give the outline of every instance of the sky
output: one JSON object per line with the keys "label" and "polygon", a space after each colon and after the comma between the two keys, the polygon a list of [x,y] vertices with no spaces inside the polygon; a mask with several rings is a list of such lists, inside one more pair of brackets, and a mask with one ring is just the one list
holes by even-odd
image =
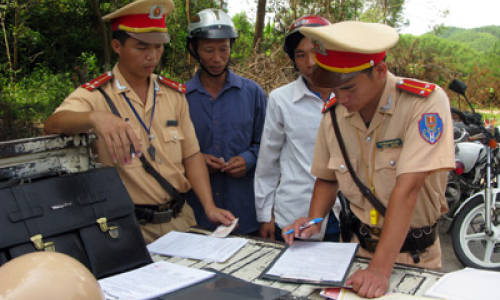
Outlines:
{"label": "sky", "polygon": [[[401,30],[401,33],[407,33],[415,35],[423,34],[431,30],[435,25],[442,24],[446,26],[451,26],[463,28],[475,28],[488,25],[500,25],[500,0],[406,0],[404,11],[404,17],[409,20],[410,26]],[[247,14],[255,14],[256,6],[256,2],[251,0],[227,0],[230,16],[242,10],[247,11]],[[446,9],[450,12],[444,18],[443,13]]]}
{"label": "sky", "polygon": [[[404,17],[410,21],[410,26],[400,31],[403,33],[409,33],[415,35],[419,35],[427,32],[431,30],[433,26],[440,24],[447,26],[451,26],[463,28],[475,28],[490,25],[500,25],[500,0],[410,0],[406,0],[404,11]],[[449,10],[448,16],[443,17],[444,10]]]}

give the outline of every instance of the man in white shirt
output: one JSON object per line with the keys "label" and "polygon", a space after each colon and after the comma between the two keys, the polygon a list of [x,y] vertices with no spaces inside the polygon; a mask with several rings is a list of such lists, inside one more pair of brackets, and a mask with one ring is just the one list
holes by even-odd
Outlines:
{"label": "man in white shirt", "polygon": [[[313,16],[305,16],[296,20],[291,26],[285,41],[284,50],[289,55],[300,75],[297,80],[272,91],[269,96],[265,123],[260,148],[255,177],[255,195],[257,220],[262,223],[260,233],[261,237],[282,240],[281,229],[294,222],[297,217],[308,215],[315,177],[310,174],[316,136],[322,116],[321,112],[326,101],[333,97],[329,89],[320,88],[312,83],[311,76],[315,64],[314,55],[314,46],[310,39],[304,37],[298,29],[304,26],[312,27],[330,25],[329,21],[321,17]],[[338,221],[331,212],[326,231],[325,240],[339,241]]]}

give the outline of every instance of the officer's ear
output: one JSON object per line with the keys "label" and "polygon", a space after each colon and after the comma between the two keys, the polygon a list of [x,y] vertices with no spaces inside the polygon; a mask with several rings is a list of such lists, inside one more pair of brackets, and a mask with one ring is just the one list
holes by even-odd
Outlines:
{"label": "officer's ear", "polygon": [[375,78],[377,80],[385,80],[386,75],[388,70],[387,67],[387,63],[386,65],[385,61],[382,61],[373,67],[372,74]]}
{"label": "officer's ear", "polygon": [[119,55],[120,55],[122,46],[121,42],[117,39],[112,39],[111,42],[111,47],[114,52]]}

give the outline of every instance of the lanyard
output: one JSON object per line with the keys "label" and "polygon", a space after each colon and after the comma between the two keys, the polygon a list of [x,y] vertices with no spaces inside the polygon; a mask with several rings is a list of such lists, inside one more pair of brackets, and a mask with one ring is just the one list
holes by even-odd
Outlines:
{"label": "lanyard", "polygon": [[148,151],[150,155],[153,160],[155,159],[155,149],[151,142],[151,141],[154,137],[154,136],[151,132],[151,128],[153,121],[155,111],[156,101],[156,89],[153,89],[154,93],[153,105],[150,122],[149,127],[146,126],[144,122],[139,115],[129,99],[125,94],[125,93],[122,94],[126,100],[128,104],[141,124],[143,128],[144,128],[148,135],[150,146],[148,149]]}

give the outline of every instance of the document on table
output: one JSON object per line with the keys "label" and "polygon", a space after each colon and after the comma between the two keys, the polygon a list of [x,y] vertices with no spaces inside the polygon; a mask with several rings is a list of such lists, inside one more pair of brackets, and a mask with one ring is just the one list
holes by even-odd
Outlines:
{"label": "document on table", "polygon": [[332,286],[342,286],[344,282],[357,252],[359,245],[355,243],[308,242],[295,241],[292,246],[288,248],[277,257],[272,265],[265,270],[261,275],[261,279],[270,279],[288,282],[294,282],[309,283]]}
{"label": "document on table", "polygon": [[[340,300],[359,300],[368,299],[358,295],[349,288],[325,288],[319,295],[329,299]],[[399,293],[394,293],[390,294],[386,294],[376,299],[391,300],[438,300],[440,299],[418,296],[410,295]]]}
{"label": "document on table", "polygon": [[143,300],[155,298],[162,295],[167,294],[203,281],[215,276],[215,273],[193,268],[186,267],[163,261],[159,261],[145,266],[141,268],[99,280],[99,283],[105,296],[106,300]]}
{"label": "document on table", "polygon": [[247,240],[243,238],[216,238],[198,234],[188,233],[184,233],[172,231],[147,246],[147,247],[150,252],[162,255],[178,257],[212,261],[221,263],[226,261],[246,244]]}
{"label": "document on table", "polygon": [[425,293],[426,296],[435,297],[440,297],[449,300],[497,300],[500,298],[498,289],[498,285],[500,282],[500,273],[495,271],[489,271],[470,268],[467,268],[446,274],[441,278],[429,289]]}

